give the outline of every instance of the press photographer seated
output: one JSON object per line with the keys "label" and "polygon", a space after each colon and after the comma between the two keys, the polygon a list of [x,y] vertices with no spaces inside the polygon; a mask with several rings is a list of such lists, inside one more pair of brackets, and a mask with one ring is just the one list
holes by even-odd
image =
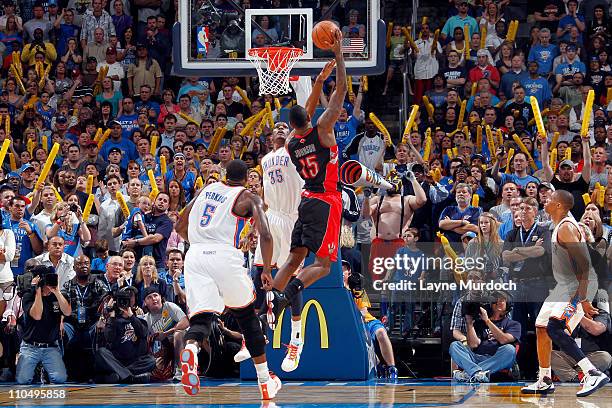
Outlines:
{"label": "press photographer seated", "polygon": [[23,294],[22,304],[24,312],[23,339],[20,349],[20,354],[16,370],[16,379],[19,384],[28,384],[32,382],[37,365],[41,362],[44,369],[49,374],[49,380],[53,383],[64,383],[67,378],[66,370],[58,343],[60,336],[60,328],[61,316],[70,316],[72,311],[69,303],[60,292],[58,286],[58,277],[53,267],[38,265],[32,269],[33,278],[31,282],[31,288]]}
{"label": "press photographer seated", "polygon": [[[521,330],[520,324],[507,317],[509,311],[507,306],[508,296],[502,292],[496,292],[489,297],[488,302],[480,302],[466,298],[461,299],[456,303],[451,324],[453,331],[453,337],[457,340],[452,343],[449,350],[450,356],[460,369],[453,372],[453,379],[460,382],[489,382],[491,374],[511,368],[515,362],[516,354],[515,342],[520,338]],[[459,312],[464,323],[456,321]],[[459,332],[458,327],[463,327]]]}

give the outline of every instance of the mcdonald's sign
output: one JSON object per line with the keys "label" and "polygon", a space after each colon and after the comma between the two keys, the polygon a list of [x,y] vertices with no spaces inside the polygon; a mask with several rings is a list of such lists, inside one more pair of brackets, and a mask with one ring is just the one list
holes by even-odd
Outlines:
{"label": "mcdonald's sign", "polygon": [[[305,343],[306,336],[306,326],[308,314],[311,307],[314,307],[317,313],[319,323],[320,335],[320,349],[328,349],[329,347],[328,329],[325,314],[321,305],[317,300],[311,299],[305,304],[301,313],[301,333]],[[281,345],[282,326],[284,317],[284,309],[279,316],[278,323],[274,331],[272,345],[274,349],[279,349]]]}

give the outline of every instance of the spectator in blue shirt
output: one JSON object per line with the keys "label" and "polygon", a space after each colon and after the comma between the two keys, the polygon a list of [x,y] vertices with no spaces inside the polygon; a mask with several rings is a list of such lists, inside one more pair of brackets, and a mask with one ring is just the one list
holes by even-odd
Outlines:
{"label": "spectator in blue shirt", "polygon": [[144,108],[148,110],[153,109],[156,113],[158,117],[160,113],[160,104],[150,99],[152,95],[152,90],[150,86],[146,84],[142,84],[140,88],[140,100],[136,103],[135,108],[136,112],[140,112]]}
{"label": "spectator in blue shirt", "polygon": [[135,109],[134,99],[129,96],[123,97],[122,106],[122,114],[115,119],[120,124],[123,129],[123,132],[126,138],[130,136],[133,130],[138,127],[137,118],[138,120],[138,113]]}
{"label": "spectator in blue shirt", "polygon": [[528,61],[535,61],[539,64],[538,74],[546,78],[551,76],[553,69],[553,61],[559,55],[559,51],[556,45],[550,43],[551,37],[550,29],[544,28],[540,30],[539,35],[540,43],[531,47],[528,57]]}
{"label": "spectator in blue shirt", "polygon": [[120,123],[116,121],[111,121],[109,124],[111,131],[109,139],[105,142],[100,150],[100,155],[104,160],[108,160],[109,153],[112,148],[119,148],[122,153],[122,157],[121,168],[127,168],[127,163],[131,160],[135,160],[137,156],[136,148],[133,142],[123,136],[123,129]]}
{"label": "spectator in blue shirt", "polygon": [[469,231],[478,233],[478,219],[483,210],[479,207],[471,207],[472,189],[467,183],[459,183],[455,188],[455,198],[458,206],[448,206],[442,212],[439,219],[439,226],[450,242],[459,243],[462,235]]}
{"label": "spectator in blue shirt", "polygon": [[[570,39],[570,31],[572,27],[576,27],[579,31],[581,33],[585,31],[586,27],[584,16],[577,13],[578,5],[577,0],[568,0],[567,5],[568,13],[560,19],[559,24],[557,30],[557,39],[567,41]],[[582,34],[580,34],[579,39],[581,42],[582,38]]]}
{"label": "spectator in blue shirt", "polygon": [[560,87],[566,85],[571,86],[573,75],[577,72],[579,72],[586,76],[586,65],[577,58],[577,49],[575,45],[569,44],[566,49],[566,62],[561,63],[555,68],[556,85],[552,92],[558,92]]}
{"label": "spectator in blue shirt", "polygon": [[26,211],[26,199],[20,196],[12,197],[9,205],[10,219],[9,218],[10,228],[14,232],[15,240],[15,254],[11,263],[11,268],[14,275],[20,275],[24,273],[24,265],[27,260],[35,257],[43,252],[43,243],[38,229],[36,225],[30,221],[24,219]]}
{"label": "spectator in blue shirt", "polygon": [[187,171],[185,167],[186,161],[184,153],[176,153],[174,156],[174,169],[169,171],[165,175],[165,181],[168,185],[170,181],[175,180],[179,182],[182,186],[184,190],[186,200],[188,203],[191,199],[192,192],[195,184],[195,175],[191,171]]}
{"label": "spectator in blue shirt", "polygon": [[454,33],[455,28],[459,28],[463,29],[466,24],[469,26],[469,30],[471,34],[479,32],[479,26],[475,18],[468,15],[469,6],[467,1],[463,0],[458,6],[458,14],[451,17],[447,20],[440,34],[442,39],[445,40]]}
{"label": "spectator in blue shirt", "polygon": [[515,153],[512,159],[512,167],[514,171],[512,174],[500,173],[499,168],[505,154],[505,152],[498,148],[497,155],[498,159],[491,170],[491,174],[493,178],[499,185],[503,185],[509,181],[513,182],[519,187],[524,189],[529,182],[535,182],[539,185],[539,179],[528,174],[529,162],[528,164],[527,156],[521,151]]}
{"label": "spectator in blue shirt", "polygon": [[523,80],[521,84],[524,88],[526,93],[526,100],[530,101],[531,96],[535,97],[541,105],[547,106],[552,98],[552,93],[548,81],[539,75],[539,64],[536,60],[528,62],[528,67],[529,77]]}
{"label": "spectator in blue shirt", "polygon": [[511,60],[511,69],[501,76],[500,90],[507,96],[513,94],[512,84],[516,82],[520,83],[529,77],[527,73],[523,68],[524,62],[522,55],[514,55]]}

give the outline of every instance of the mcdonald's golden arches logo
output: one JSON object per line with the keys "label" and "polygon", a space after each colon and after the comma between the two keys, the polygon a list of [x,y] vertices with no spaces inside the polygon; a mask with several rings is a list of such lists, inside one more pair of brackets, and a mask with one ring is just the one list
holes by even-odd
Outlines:
{"label": "mcdonald's golden arches logo", "polygon": [[[305,304],[301,313],[301,329],[302,337],[305,342],[306,336],[306,324],[309,311],[311,307],[314,307],[317,313],[320,331],[320,349],[328,349],[329,347],[328,329],[325,314],[321,305],[318,301],[311,299]],[[283,320],[285,311],[283,310],[279,317],[278,324],[275,329],[273,335],[273,348],[276,349],[280,348],[281,344],[281,337]]]}

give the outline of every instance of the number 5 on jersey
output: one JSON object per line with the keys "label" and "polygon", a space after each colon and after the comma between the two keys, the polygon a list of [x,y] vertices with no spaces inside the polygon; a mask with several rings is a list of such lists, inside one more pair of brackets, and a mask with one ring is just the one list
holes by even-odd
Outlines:
{"label": "number 5 on jersey", "polygon": [[301,166],[300,173],[304,179],[308,179],[315,178],[319,171],[316,155],[312,154],[298,160]]}
{"label": "number 5 on jersey", "polygon": [[209,204],[207,204],[204,209],[200,221],[200,227],[204,227],[208,226],[217,207],[213,205]]}

